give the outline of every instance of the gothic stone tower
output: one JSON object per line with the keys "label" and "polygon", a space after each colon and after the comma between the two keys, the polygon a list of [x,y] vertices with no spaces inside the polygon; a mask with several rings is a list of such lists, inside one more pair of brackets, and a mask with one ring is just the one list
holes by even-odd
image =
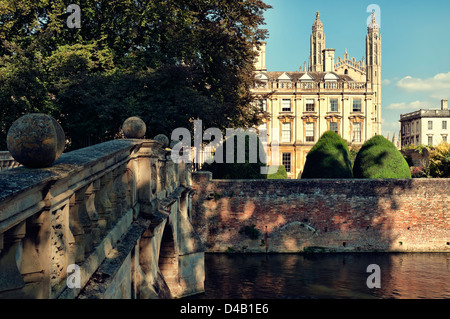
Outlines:
{"label": "gothic stone tower", "polygon": [[309,71],[312,72],[323,72],[324,64],[323,54],[323,50],[326,48],[325,41],[324,28],[323,24],[320,20],[320,14],[318,11],[316,14],[316,19],[313,25],[310,43],[310,48]]}
{"label": "gothic stone tower", "polygon": [[381,125],[382,121],[381,104],[381,42],[380,29],[376,19],[375,13],[373,11],[370,25],[368,27],[368,33],[366,39],[367,78],[367,88],[372,90],[374,94],[373,99],[374,114],[376,117],[374,129],[374,133],[381,134]]}

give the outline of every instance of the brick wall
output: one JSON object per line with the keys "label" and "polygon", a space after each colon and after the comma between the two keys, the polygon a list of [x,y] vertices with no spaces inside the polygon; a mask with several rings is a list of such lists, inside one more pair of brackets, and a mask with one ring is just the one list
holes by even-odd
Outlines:
{"label": "brick wall", "polygon": [[292,252],[315,251],[350,252],[394,251],[437,252],[450,252],[450,215],[448,211],[450,179],[374,180],[253,180],[249,181],[237,180],[212,180],[210,172],[198,172],[193,174],[193,185],[194,189],[192,217],[193,224],[209,252]]}

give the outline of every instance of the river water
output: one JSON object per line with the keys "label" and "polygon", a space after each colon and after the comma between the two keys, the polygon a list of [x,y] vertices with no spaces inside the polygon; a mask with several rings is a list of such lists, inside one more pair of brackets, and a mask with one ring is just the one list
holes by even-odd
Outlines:
{"label": "river water", "polygon": [[[383,254],[266,254],[247,255],[235,254],[205,254],[205,293],[191,298],[198,299],[328,299],[332,298],[371,299],[450,299],[450,253]],[[367,284],[369,276],[374,276],[380,273],[379,280],[380,288],[369,288]],[[368,265],[379,265],[379,272],[372,273],[367,271]],[[370,278],[369,283],[376,283],[377,279]]]}

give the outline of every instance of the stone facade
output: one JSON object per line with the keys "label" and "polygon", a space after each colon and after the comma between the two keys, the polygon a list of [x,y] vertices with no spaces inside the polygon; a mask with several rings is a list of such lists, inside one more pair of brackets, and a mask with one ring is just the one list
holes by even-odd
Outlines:
{"label": "stone facade", "polygon": [[90,299],[103,298],[121,299],[138,298],[177,298],[204,292],[204,247],[191,224],[191,169],[189,165],[174,164],[162,144],[152,140],[115,140],[64,154],[51,167],[43,169],[15,168],[0,172],[0,275],[0,298]]}
{"label": "stone facade", "polygon": [[193,200],[193,224],[209,252],[249,252],[260,253],[264,252],[287,253],[310,252],[450,252],[450,232],[449,195],[442,191],[450,186],[450,179],[371,180],[212,180],[210,172],[198,172],[193,174],[193,186],[195,193]]}
{"label": "stone facade", "polygon": [[271,157],[272,143],[276,141],[279,143],[279,163],[286,165],[289,178],[300,178],[307,154],[323,133],[329,130],[335,131],[349,142],[360,145],[375,135],[381,134],[381,36],[374,15],[368,29],[366,40],[366,57],[360,61],[350,58],[346,50],[343,57],[335,58],[335,50],[326,48],[324,29],[317,12],[311,36],[309,65],[304,65],[303,70],[292,72],[269,72],[266,67],[266,42],[261,42],[255,64],[257,83],[253,91],[262,111],[269,113],[269,119],[259,128],[268,130],[268,153]]}
{"label": "stone facade", "polygon": [[438,145],[443,142],[448,142],[450,119],[450,111],[448,108],[448,100],[441,100],[441,110],[426,109],[428,110],[421,109],[421,110],[405,114],[401,114],[401,130],[400,134],[401,138],[401,146],[414,145]]}

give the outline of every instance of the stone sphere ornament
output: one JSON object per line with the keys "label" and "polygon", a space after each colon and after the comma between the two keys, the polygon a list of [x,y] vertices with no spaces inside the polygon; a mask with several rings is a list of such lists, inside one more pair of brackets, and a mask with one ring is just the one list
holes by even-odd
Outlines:
{"label": "stone sphere ornament", "polygon": [[26,167],[35,168],[42,168],[51,166],[61,155],[65,148],[65,134],[60,124],[52,117],[46,114],[32,113],[21,117],[13,123],[9,129],[7,136],[7,146],[8,150],[15,160]]}
{"label": "stone sphere ornament", "polygon": [[154,141],[155,140],[163,144],[163,148],[165,148],[169,147],[169,142],[170,142],[168,137],[166,135],[162,134],[158,134],[158,135],[154,137]]}
{"label": "stone sphere ornament", "polygon": [[122,126],[122,130],[126,138],[133,139],[141,139],[145,136],[146,130],[146,125],[144,121],[140,118],[135,116],[129,118],[125,120]]}

